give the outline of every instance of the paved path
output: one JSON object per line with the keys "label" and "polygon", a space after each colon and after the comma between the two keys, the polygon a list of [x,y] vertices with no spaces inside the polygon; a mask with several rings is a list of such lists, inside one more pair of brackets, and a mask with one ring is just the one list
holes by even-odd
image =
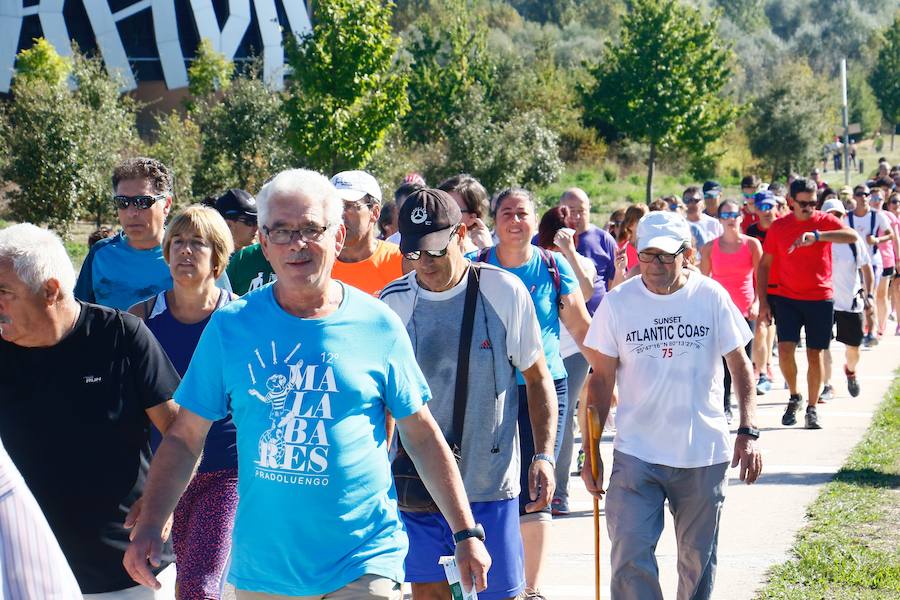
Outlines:
{"label": "paved path", "polygon": [[[843,345],[833,345],[836,399],[818,408],[822,430],[808,431],[802,428],[803,416],[798,412],[798,426],[784,428],[780,422],[788,395],[776,366],[776,390],[758,398],[758,424],[763,432],[760,440],[764,455],[764,474],[757,484],[749,487],[739,481],[736,469],[729,471],[730,483],[722,519],[718,556],[718,569],[714,598],[725,600],[749,600],[762,585],[768,568],[787,559],[795,534],[805,523],[805,510],[844,462],[850,451],[861,439],[893,378],[893,373],[900,363],[900,337],[893,335],[894,322],[889,322],[889,332],[875,349],[864,350],[858,370],[862,391],[858,398],[851,398],[847,392],[843,372]],[[592,504],[579,479],[572,478],[571,516],[555,519],[550,561],[543,590],[549,600],[589,600],[594,597]],[[674,599],[677,579],[675,542],[670,515],[666,512],[666,527],[657,549],[663,593],[667,599]],[[601,598],[609,598],[609,542],[601,503]],[[605,435],[601,447],[608,477],[611,463],[612,438]],[[805,353],[801,350],[797,354],[803,384],[800,391],[805,395]]]}

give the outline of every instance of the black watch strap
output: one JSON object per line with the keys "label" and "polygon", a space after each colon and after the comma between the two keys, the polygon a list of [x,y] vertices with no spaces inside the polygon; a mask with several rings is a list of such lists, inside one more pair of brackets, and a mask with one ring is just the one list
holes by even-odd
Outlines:
{"label": "black watch strap", "polygon": [[458,544],[463,541],[470,538],[476,538],[483,542],[485,541],[485,533],[481,524],[477,524],[472,528],[462,530],[453,534],[454,543]]}
{"label": "black watch strap", "polygon": [[755,427],[740,427],[736,430],[738,435],[746,435],[755,439],[759,439],[760,434],[760,430]]}

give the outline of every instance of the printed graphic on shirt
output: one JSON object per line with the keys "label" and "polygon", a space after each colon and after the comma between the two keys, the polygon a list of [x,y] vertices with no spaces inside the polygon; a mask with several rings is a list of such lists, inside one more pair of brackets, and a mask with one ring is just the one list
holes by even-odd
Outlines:
{"label": "printed graphic on shirt", "polygon": [[688,322],[689,317],[676,315],[654,318],[651,325],[629,331],[625,337],[628,352],[635,355],[646,355],[658,359],[668,359],[686,354],[692,349],[705,349],[709,337],[711,328],[706,325]]}
{"label": "printed graphic on shirt", "polygon": [[264,277],[264,272],[258,272],[257,276],[250,281],[249,286],[247,291],[250,292],[255,290],[261,287],[267,283],[271,283],[277,281],[277,276],[274,272],[270,274],[268,282],[265,282]]}
{"label": "printed graphic on shirt", "polygon": [[334,417],[331,408],[331,395],[339,393],[333,366],[337,356],[324,353],[320,364],[308,363],[301,359],[291,362],[300,347],[300,342],[281,358],[273,340],[268,353],[255,348],[253,358],[247,365],[250,387],[247,393],[269,407],[270,426],[259,438],[255,477],[265,480],[294,485],[328,486],[329,431]]}

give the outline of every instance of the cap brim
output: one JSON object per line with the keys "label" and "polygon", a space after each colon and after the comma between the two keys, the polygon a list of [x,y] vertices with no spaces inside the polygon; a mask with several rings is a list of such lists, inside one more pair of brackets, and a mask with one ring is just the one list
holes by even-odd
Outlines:
{"label": "cap brim", "polygon": [[414,234],[401,232],[400,249],[402,253],[418,251],[436,251],[443,250],[448,247],[451,236],[455,229],[453,226],[445,229],[418,236]]}
{"label": "cap brim", "polygon": [[650,248],[655,248],[667,253],[673,254],[682,248],[682,246],[687,242],[667,236],[658,236],[645,240],[639,240],[638,247],[638,251],[641,252]]}
{"label": "cap brim", "polygon": [[366,192],[359,190],[347,188],[338,188],[337,191],[338,194],[341,199],[347,201],[358,201],[366,196]]}

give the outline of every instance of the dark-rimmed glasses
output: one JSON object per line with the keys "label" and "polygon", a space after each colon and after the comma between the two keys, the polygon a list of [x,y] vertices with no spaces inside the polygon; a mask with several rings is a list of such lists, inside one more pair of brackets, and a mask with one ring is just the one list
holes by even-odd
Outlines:
{"label": "dark-rimmed glasses", "polygon": [[809,208],[814,207],[818,203],[815,200],[805,201],[794,200],[794,204],[802,208]]}
{"label": "dark-rimmed glasses", "polygon": [[114,195],[113,201],[117,209],[123,210],[133,206],[138,209],[145,210],[149,208],[155,203],[167,198],[167,194],[158,194],[156,195],[138,195],[134,196],[120,195]]}
{"label": "dark-rimmed glasses", "polygon": [[320,241],[324,233],[328,230],[328,226],[309,225],[298,229],[291,229],[279,228],[271,229],[266,226],[261,227],[264,233],[271,243],[279,245],[287,245],[299,239],[306,243],[312,243]]}
{"label": "dark-rimmed glasses", "polygon": [[646,252],[639,252],[638,255],[639,261],[645,263],[651,263],[655,260],[662,264],[673,264],[676,257],[684,252],[685,248],[683,247],[673,254],[667,253],[657,254]]}

